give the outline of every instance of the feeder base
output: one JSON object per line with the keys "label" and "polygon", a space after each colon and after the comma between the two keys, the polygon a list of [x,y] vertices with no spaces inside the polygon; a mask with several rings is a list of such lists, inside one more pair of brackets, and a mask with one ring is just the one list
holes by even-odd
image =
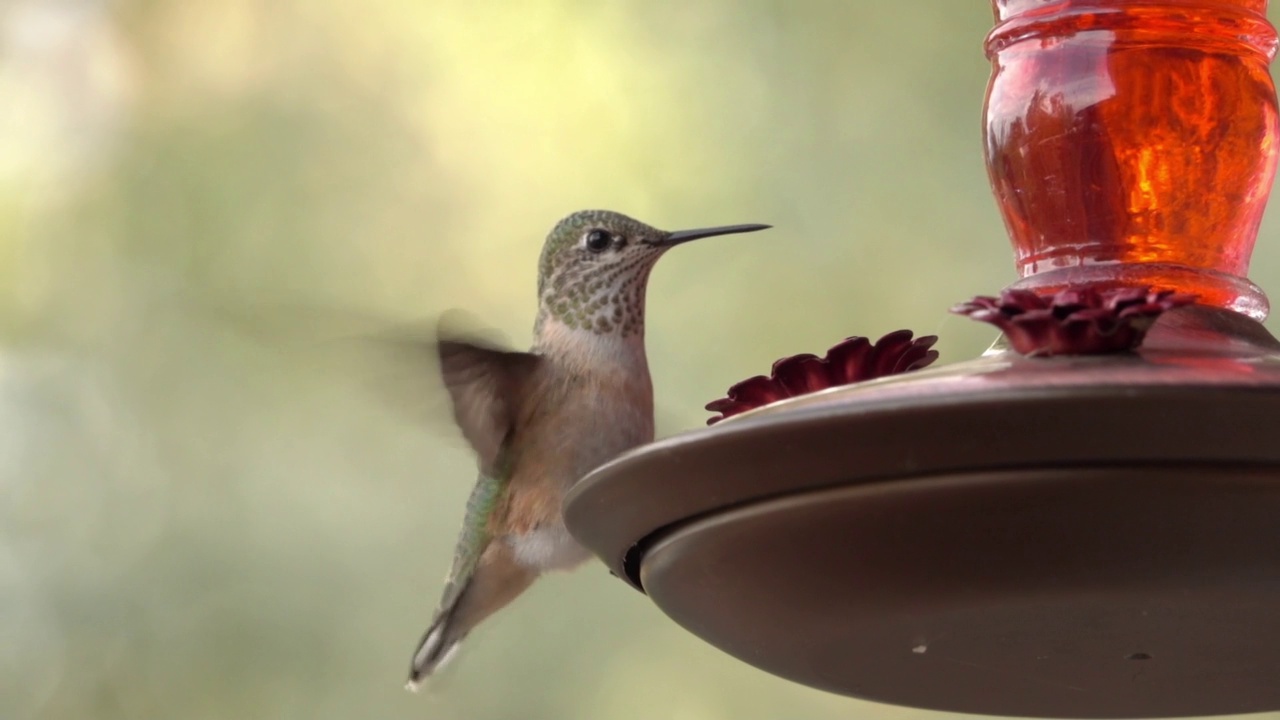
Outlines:
{"label": "feeder base", "polygon": [[849,696],[944,711],[1032,717],[1164,717],[1280,711],[1280,345],[1257,323],[1235,313],[1188,307],[1161,315],[1139,355],[1029,359],[998,349],[976,360],[795,398],[639,449],[597,470],[572,489],[564,509],[568,527],[580,541],[681,625],[727,653],[781,677]]}
{"label": "feeder base", "polygon": [[1258,712],[1280,708],[1280,467],[1195,467],[1155,466],[1006,472],[905,479],[815,491],[762,502],[688,523],[647,550],[640,574],[643,587],[664,612],[701,637],[742,660],[804,684],[870,700],[955,712],[1040,717],[1156,717]]}

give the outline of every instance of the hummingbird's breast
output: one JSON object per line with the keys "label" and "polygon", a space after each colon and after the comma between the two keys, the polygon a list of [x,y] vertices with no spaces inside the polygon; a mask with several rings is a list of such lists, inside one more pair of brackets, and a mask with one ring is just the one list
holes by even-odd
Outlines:
{"label": "hummingbird's breast", "polygon": [[596,368],[589,372],[559,378],[559,401],[544,409],[545,416],[530,427],[530,447],[546,469],[545,482],[558,486],[562,494],[586,474],[625,451],[654,440],[654,420],[652,387],[647,368],[639,374],[615,368]]}
{"label": "hummingbird's breast", "polygon": [[633,359],[597,363],[591,366],[546,362],[547,372],[540,380],[541,389],[525,409],[512,440],[512,475],[508,487],[507,504],[500,526],[521,562],[540,570],[569,569],[589,557],[564,528],[561,506],[567,490],[592,470],[628,450],[654,440],[653,386],[642,355],[638,363]]}

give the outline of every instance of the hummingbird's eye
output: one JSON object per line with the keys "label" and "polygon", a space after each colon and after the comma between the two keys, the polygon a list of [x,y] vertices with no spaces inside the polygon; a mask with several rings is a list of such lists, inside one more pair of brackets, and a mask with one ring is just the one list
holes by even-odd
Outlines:
{"label": "hummingbird's eye", "polygon": [[595,229],[588,232],[585,238],[585,247],[590,251],[594,253],[598,253],[608,249],[612,242],[611,236],[604,230]]}

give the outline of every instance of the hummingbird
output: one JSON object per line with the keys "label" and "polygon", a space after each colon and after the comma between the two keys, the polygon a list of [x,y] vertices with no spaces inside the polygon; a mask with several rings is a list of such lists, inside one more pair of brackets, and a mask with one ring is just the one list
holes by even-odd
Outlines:
{"label": "hummingbird", "polygon": [[587,560],[590,554],[573,539],[564,525],[561,504],[568,489],[585,474],[625,451],[654,440],[653,390],[644,344],[646,287],[653,265],[670,247],[701,238],[762,230],[769,225],[751,224],[667,232],[612,211],[586,210],[564,217],[547,235],[540,257],[537,290],[539,302],[531,351],[523,352],[449,334],[441,320],[435,342],[443,383],[448,392],[455,421],[477,458],[479,477],[469,497],[453,561],[436,613],[412,656],[407,686],[412,691],[449,660],[458,646],[476,626],[513,601],[544,572],[573,570]]}

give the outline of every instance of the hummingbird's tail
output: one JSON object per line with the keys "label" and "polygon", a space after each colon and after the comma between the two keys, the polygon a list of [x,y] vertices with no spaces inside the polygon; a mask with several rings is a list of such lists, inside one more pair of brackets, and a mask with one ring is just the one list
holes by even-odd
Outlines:
{"label": "hummingbird's tail", "polygon": [[529,587],[537,577],[537,571],[518,564],[506,543],[496,542],[488,548],[472,575],[461,582],[461,588],[455,593],[446,590],[446,597],[452,595],[457,599],[442,607],[422,637],[413,655],[406,688],[415,692],[426,679],[446,665],[471,630],[494,613],[507,605]]}
{"label": "hummingbird's tail", "polygon": [[453,613],[449,611],[442,611],[424,633],[414,653],[406,686],[409,691],[416,692],[426,678],[445,666],[453,657],[466,634],[457,632],[450,620]]}

